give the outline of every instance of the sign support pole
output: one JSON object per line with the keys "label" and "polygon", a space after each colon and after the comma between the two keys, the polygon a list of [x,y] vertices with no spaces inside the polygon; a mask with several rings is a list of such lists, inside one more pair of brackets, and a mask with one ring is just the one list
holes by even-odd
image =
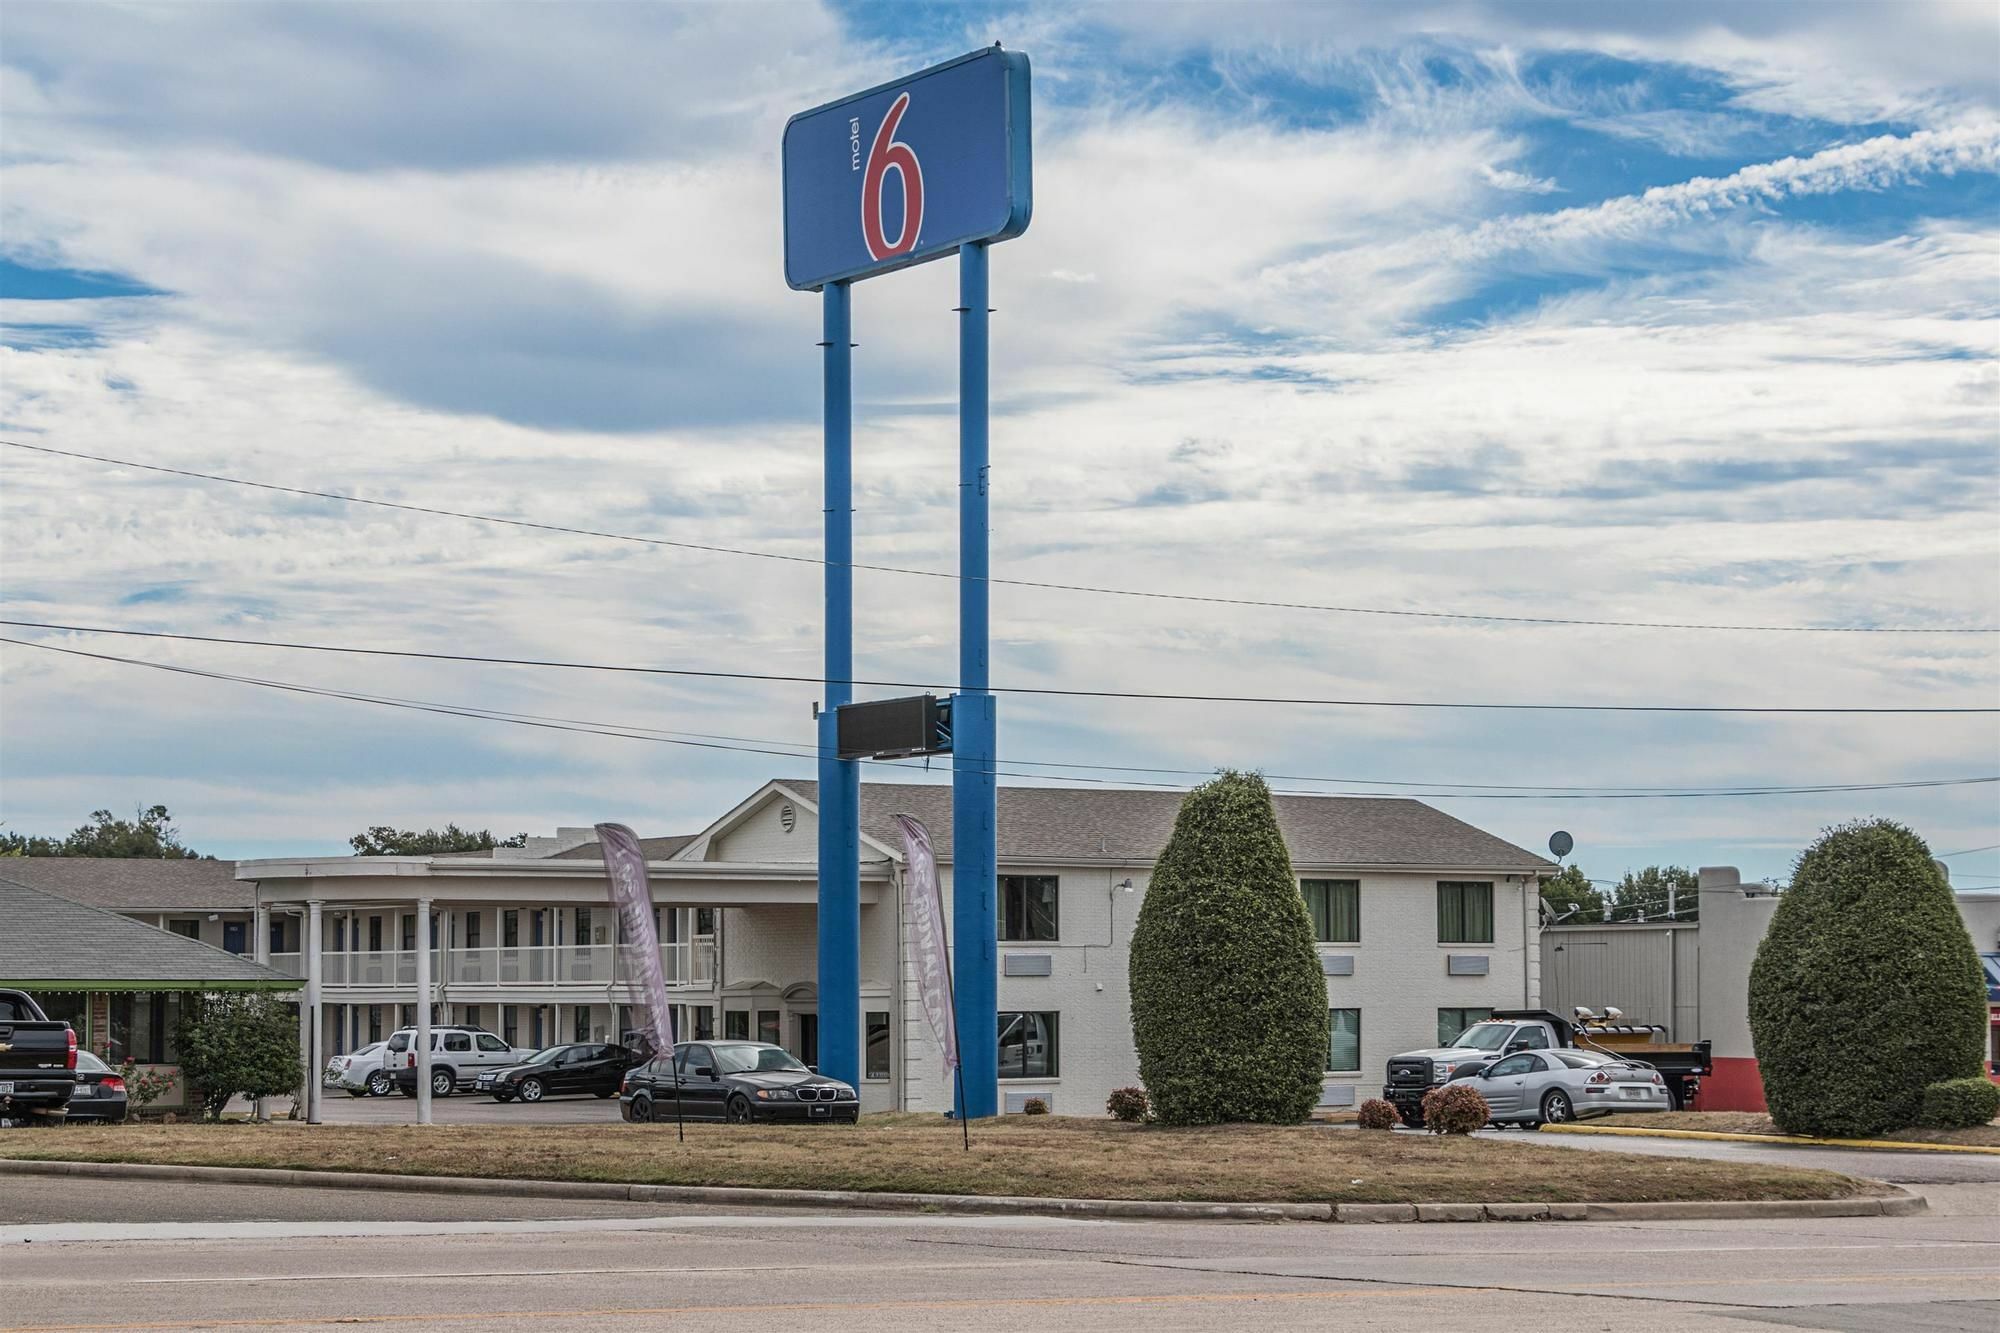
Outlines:
{"label": "sign support pole", "polygon": [[996,710],[989,677],[988,245],[976,241],[960,247],[960,689],[953,706],[953,932],[959,964],[953,971],[955,1009],[960,1037],[961,1078],[957,1110],[962,1118],[989,1117],[998,1114],[996,847]]}
{"label": "sign support pole", "polygon": [[852,398],[851,285],[835,281],[823,287],[823,317],[825,552],[825,705],[818,719],[818,923],[819,1070],[859,1088],[861,1081],[859,902],[859,763],[837,758],[837,708],[852,701]]}

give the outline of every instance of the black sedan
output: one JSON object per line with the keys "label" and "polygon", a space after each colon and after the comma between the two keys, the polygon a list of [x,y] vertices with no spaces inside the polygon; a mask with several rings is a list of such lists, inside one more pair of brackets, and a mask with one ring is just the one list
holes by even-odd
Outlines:
{"label": "black sedan", "polygon": [[743,1041],[686,1043],[676,1046],[674,1057],[653,1060],[630,1070],[621,1093],[621,1116],[630,1122],[672,1121],[677,1113],[685,1119],[734,1123],[827,1121],[854,1124],[859,1119],[859,1102],[854,1086],[816,1073],[779,1046]]}
{"label": "black sedan", "polygon": [[643,1062],[642,1054],[622,1045],[598,1043],[578,1043],[542,1049],[522,1064],[479,1073],[475,1089],[505,1103],[518,1099],[531,1104],[550,1096],[568,1094],[592,1094],[605,1099],[618,1093],[626,1071]]}
{"label": "black sedan", "polygon": [[71,1122],[87,1121],[113,1123],[124,1122],[128,1113],[128,1096],[124,1076],[94,1054],[80,1049],[76,1056],[76,1082],[67,1106],[67,1120]]}

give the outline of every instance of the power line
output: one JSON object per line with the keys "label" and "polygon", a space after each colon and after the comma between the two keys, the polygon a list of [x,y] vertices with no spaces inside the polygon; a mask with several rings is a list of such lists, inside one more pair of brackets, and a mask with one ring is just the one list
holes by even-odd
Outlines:
{"label": "power line", "polygon": [[[1770,715],[1980,715],[2000,713],[2000,708],[1963,706],[1777,706],[1486,702],[1235,695],[990,685],[987,691],[996,694],[1147,701],[1430,710],[1517,711],[1597,713]],[[0,625],[67,632],[369,656],[645,675],[819,685],[842,684],[853,686],[959,692],[957,685],[933,681],[863,679],[831,680],[818,676],[580,662],[556,659],[520,658],[294,642],[0,619]]]}
{"label": "power line", "polygon": [[2000,850],[2000,843],[1942,853],[1933,853],[1933,859],[1949,859],[1955,857],[1996,850]]}
{"label": "power line", "polygon": [[[715,737],[711,734],[668,731],[634,725],[522,713],[478,706],[387,696],[157,662],[0,636],[0,643],[199,678],[261,687],[291,693],[464,718],[707,749],[797,759],[818,759],[818,746],[757,738]],[[1913,780],[1878,783],[1673,790],[1565,789],[1553,792],[1524,786],[1507,791],[1416,791],[1404,795],[1437,799],[1580,800],[1680,799],[1823,794],[1834,792],[1894,790],[2000,783],[2000,776]],[[1183,791],[1181,784],[1071,776],[1070,781]],[[1383,793],[1368,791],[1281,791],[1276,794],[1381,798]],[[980,772],[1001,776],[1043,778],[1049,776],[998,767]],[[907,768],[907,761],[859,760],[878,767]],[[1131,771],[1180,773],[1206,777],[1210,771],[1140,769]],[[1277,780],[1335,782],[1353,779],[1281,778]],[[1006,763],[1039,763],[1009,759]]]}
{"label": "power line", "polygon": [[[995,577],[979,580],[997,586],[1202,604],[1434,620],[1573,627],[1600,627],[1690,631],[1793,633],[1999,634],[2000,628],[1855,625],[1795,625],[1691,623],[1435,611],[1217,596]],[[832,562],[816,557],[629,534],[371,498],[247,479],[11,440],[0,440],[0,445],[50,455],[280,493],[419,514],[516,527],[536,531],[791,563],[959,581],[969,576],[953,572],[854,562]]]}

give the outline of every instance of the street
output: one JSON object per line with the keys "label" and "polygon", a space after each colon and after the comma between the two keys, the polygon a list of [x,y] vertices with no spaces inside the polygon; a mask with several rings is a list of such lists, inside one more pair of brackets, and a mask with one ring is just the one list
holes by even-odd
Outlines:
{"label": "street", "polygon": [[1940,1185],[1951,1203],[1928,1216],[1798,1221],[1340,1226],[960,1218],[706,1209],[649,1205],[19,1176],[0,1178],[0,1328],[25,1329],[312,1328],[379,1321],[423,1329],[660,1327],[760,1330],[774,1324],[875,1333],[887,1320],[915,1329],[1322,1329],[1335,1322],[1357,1328],[1539,1329],[1550,1325],[1626,1329],[1992,1330],[2000,1319],[2000,1240],[1992,1221],[1996,1185]]}

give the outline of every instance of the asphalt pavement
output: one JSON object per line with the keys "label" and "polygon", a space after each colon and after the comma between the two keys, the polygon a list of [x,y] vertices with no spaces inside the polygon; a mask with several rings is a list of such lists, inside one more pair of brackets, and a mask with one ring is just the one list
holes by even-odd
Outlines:
{"label": "asphalt pavement", "polygon": [[1615,1135],[1484,1130],[1479,1137],[1584,1150],[1745,1161],[1833,1171],[1915,1187],[1936,1184],[2000,1183],[2000,1155],[1927,1151],[1902,1151]]}
{"label": "asphalt pavement", "polygon": [[[2000,1328],[2000,1233],[1988,1217],[1950,1216],[1743,1222],[1380,1225],[1130,1222],[761,1211],[248,1186],[0,1176],[0,1328],[90,1330],[226,1327],[302,1329],[382,1322],[400,1329],[812,1329],[817,1333],[879,1333],[889,1323],[913,1330],[1299,1330],[1328,1328],[1544,1329],[1740,1331],[1800,1327],[1862,1333]],[[2000,1196],[1993,1185],[1944,1187]]]}
{"label": "asphalt pavement", "polygon": [[[577,1097],[550,1097],[539,1103],[497,1102],[491,1097],[462,1092],[433,1099],[433,1124],[571,1124],[610,1123],[620,1120],[617,1098]],[[325,1089],[322,1098],[322,1124],[416,1124],[417,1100],[394,1092],[386,1097],[353,1097],[337,1089]]]}

